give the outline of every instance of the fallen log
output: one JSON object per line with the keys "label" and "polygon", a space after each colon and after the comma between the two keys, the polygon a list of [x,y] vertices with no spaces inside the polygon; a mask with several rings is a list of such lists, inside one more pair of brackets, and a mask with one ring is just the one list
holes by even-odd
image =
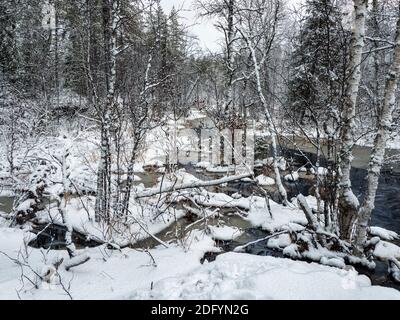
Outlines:
{"label": "fallen log", "polygon": [[319,229],[318,226],[318,222],[315,217],[305,198],[302,194],[299,194],[297,197],[298,204],[300,208],[304,213],[308,222],[308,223],[312,230],[316,231]]}
{"label": "fallen log", "polygon": [[136,194],[135,198],[140,198],[149,197],[163,193],[173,192],[184,189],[195,188],[205,187],[219,185],[225,183],[234,181],[249,177],[253,174],[248,173],[246,174],[237,175],[233,176],[230,176],[218,179],[206,181],[199,181],[187,183],[184,183],[177,185],[154,188],[142,191]]}
{"label": "fallen log", "polygon": [[66,271],[68,271],[72,268],[80,265],[86,263],[89,259],[90,261],[90,255],[89,257],[86,253],[82,253],[84,254],[77,255],[73,257],[66,262],[64,266]]}

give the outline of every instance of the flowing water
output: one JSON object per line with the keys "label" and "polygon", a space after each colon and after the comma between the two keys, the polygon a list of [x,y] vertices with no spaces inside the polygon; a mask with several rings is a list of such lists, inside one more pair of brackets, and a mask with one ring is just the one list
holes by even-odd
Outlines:
{"label": "flowing water", "polygon": [[[385,166],[381,175],[371,225],[378,226],[400,233],[400,164],[393,164]],[[184,233],[194,228],[204,228],[206,224],[210,225],[223,224],[237,226],[245,232],[233,241],[219,241],[219,245],[226,251],[231,251],[237,246],[265,237],[267,233],[259,229],[251,227],[245,220],[234,214],[233,210],[222,209],[219,217],[190,226],[194,220],[190,215],[179,220],[168,228],[157,235],[162,241],[167,241],[180,238],[180,233]],[[362,201],[362,195],[365,189],[366,170],[371,150],[370,148],[357,146],[354,150],[354,159],[351,177],[354,192]],[[394,283],[387,273],[387,265],[382,262],[377,262],[376,270],[372,271],[357,267],[358,271],[367,275],[371,278],[373,284],[383,285],[400,289],[400,284]],[[53,249],[63,249],[62,241],[65,230],[62,226],[54,229],[50,228],[42,232],[43,236],[32,246],[46,246],[50,240]],[[313,176],[301,173],[299,180],[293,183],[284,182],[290,198],[300,193],[307,196],[314,183]],[[245,196],[259,192],[252,183],[244,182],[234,182],[224,186],[209,187],[211,191],[222,192],[231,195],[238,192]],[[269,255],[282,257],[281,252],[267,248],[265,240],[246,247],[246,252],[259,255]],[[293,145],[287,145],[282,148],[285,157],[292,158],[292,163],[294,168],[304,165],[307,161]],[[197,170],[191,165],[184,165],[184,169],[201,179],[206,180],[219,178],[223,174],[209,173],[203,170]],[[137,174],[142,180],[135,184],[143,183],[147,188],[155,185],[161,173],[145,173]],[[313,163],[316,159],[315,150],[313,146],[302,141],[296,141],[296,148],[300,148],[303,152]],[[10,197],[0,197],[0,212],[11,212],[14,198]],[[136,243],[133,247],[140,248],[151,248],[159,244],[156,240],[149,238]],[[269,155],[269,148],[260,148],[256,149],[256,157],[262,159]],[[215,254],[211,253],[205,255],[204,259],[211,260],[215,258]],[[387,154],[391,155],[400,154],[400,150],[389,150]],[[79,244],[82,240],[79,235],[75,235],[76,242]],[[274,190],[272,186],[269,190],[273,195]],[[324,167],[324,158],[320,163]],[[95,243],[85,244],[81,245],[96,245]]]}

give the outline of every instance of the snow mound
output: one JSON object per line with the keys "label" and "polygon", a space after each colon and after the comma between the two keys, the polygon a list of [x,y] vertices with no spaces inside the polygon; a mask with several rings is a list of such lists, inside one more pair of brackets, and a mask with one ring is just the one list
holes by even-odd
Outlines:
{"label": "snow mound", "polygon": [[379,227],[370,227],[370,234],[374,236],[377,236],[384,240],[389,240],[389,241],[397,239],[399,239],[399,235],[396,232],[392,231]]}
{"label": "snow mound", "polygon": [[386,260],[391,258],[400,259],[400,247],[394,244],[384,241],[379,241],[376,246],[374,251],[374,255],[382,260]]}
{"label": "snow mound", "polygon": [[257,256],[241,253],[227,253],[218,256],[215,262],[206,263],[186,274],[164,279],[154,283],[153,289],[147,289],[137,290],[133,297],[135,299],[378,299],[400,299],[400,292],[394,289],[377,286],[372,286],[368,277],[359,274],[353,270],[346,270],[293,260],[266,256]]}
{"label": "snow mound", "polygon": [[203,161],[199,162],[193,165],[195,166],[193,167],[205,169],[211,165],[210,162],[206,161]]}
{"label": "snow mound", "polygon": [[261,205],[262,201],[257,201],[254,206],[250,210],[246,219],[255,227],[260,227],[264,230],[271,232],[279,231],[286,229],[291,225],[307,225],[307,220],[304,214],[301,210],[283,206],[271,200],[268,201],[270,205],[272,213],[272,217],[271,218],[265,203],[264,207]]}
{"label": "snow mound", "polygon": [[260,175],[256,177],[256,181],[261,185],[266,186],[273,185],[275,184],[275,180],[274,179],[264,175]]}
{"label": "snow mound", "polygon": [[243,234],[242,230],[236,227],[232,226],[209,226],[209,227],[211,233],[211,237],[216,240],[230,241],[233,240]]}

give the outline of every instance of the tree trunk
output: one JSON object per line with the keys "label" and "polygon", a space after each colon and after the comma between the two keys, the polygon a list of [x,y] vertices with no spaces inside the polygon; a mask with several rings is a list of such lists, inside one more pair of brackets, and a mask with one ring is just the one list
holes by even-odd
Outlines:
{"label": "tree trunk", "polygon": [[246,41],[248,45],[250,51],[254,66],[254,70],[256,81],[258,94],[263,106],[267,123],[267,129],[269,134],[271,138],[271,142],[273,157],[273,167],[275,175],[276,184],[278,189],[279,194],[282,199],[282,203],[288,205],[287,194],[282,182],[277,160],[277,148],[276,135],[274,131],[274,126],[270,112],[264,95],[262,91],[261,84],[261,79],[259,70],[259,66],[255,50],[250,41],[246,36]]}
{"label": "tree trunk", "polygon": [[116,0],[103,0],[103,18],[104,30],[105,54],[107,63],[105,64],[106,72],[107,97],[101,116],[101,157],[98,171],[97,194],[95,208],[95,216],[97,222],[102,215],[108,221],[110,213],[111,181],[111,168],[110,133],[110,112],[114,105],[115,97],[116,67],[117,43],[117,35],[116,31],[117,23],[117,13],[118,5]]}
{"label": "tree trunk", "polygon": [[364,45],[365,21],[367,4],[368,0],[353,0],[354,4],[354,16],[352,26],[352,31],[350,48],[349,69],[351,73],[347,81],[342,114],[342,129],[340,139],[341,143],[340,158],[340,174],[339,185],[340,189],[339,196],[339,207],[340,213],[338,217],[341,237],[346,240],[350,240],[354,221],[357,215],[357,211],[359,204],[357,199],[353,193],[351,186],[350,173],[353,156],[352,151],[354,143],[354,135],[356,108],[356,103],[361,75],[362,52]]}
{"label": "tree trunk", "polygon": [[356,246],[358,251],[361,252],[363,246],[367,239],[367,229],[374,205],[376,193],[378,187],[380,171],[383,165],[384,158],[387,141],[390,133],[392,122],[392,116],[395,106],[397,83],[400,71],[400,17],[397,22],[395,41],[395,45],[392,63],[386,77],[383,105],[382,104],[380,118],[378,124],[378,129],[375,137],[373,150],[370,159],[367,180],[367,190],[366,195],[358,214],[356,238]]}

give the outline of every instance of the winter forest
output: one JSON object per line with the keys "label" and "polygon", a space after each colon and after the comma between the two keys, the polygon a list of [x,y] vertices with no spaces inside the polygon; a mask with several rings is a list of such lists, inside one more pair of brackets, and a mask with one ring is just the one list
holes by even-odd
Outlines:
{"label": "winter forest", "polygon": [[400,299],[400,89],[400,0],[0,0],[0,299],[202,299]]}

